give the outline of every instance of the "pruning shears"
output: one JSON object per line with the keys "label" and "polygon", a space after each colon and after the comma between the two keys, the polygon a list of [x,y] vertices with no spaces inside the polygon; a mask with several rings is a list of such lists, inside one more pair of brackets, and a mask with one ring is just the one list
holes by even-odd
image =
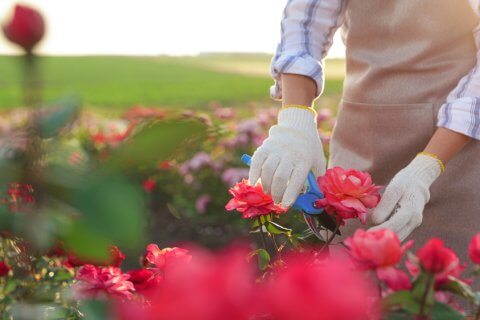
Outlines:
{"label": "pruning shears", "polygon": [[[314,174],[310,171],[307,177],[305,191],[299,195],[293,205],[294,208],[302,213],[307,225],[316,237],[323,241],[326,241],[320,233],[320,230],[317,224],[316,218],[321,219],[324,214],[324,209],[316,206],[315,204],[317,200],[325,198],[319,187],[316,179]],[[251,156],[245,154],[240,158],[246,165],[250,166],[251,162]]]}

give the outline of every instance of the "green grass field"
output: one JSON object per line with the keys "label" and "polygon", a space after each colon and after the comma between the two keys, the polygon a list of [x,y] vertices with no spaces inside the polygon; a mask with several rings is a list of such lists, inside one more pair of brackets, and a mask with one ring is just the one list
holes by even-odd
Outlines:
{"label": "green grass field", "polygon": [[[44,89],[43,94],[45,100],[51,100],[65,94],[75,94],[81,96],[87,107],[115,109],[123,109],[135,104],[169,107],[202,108],[214,100],[230,106],[240,106],[244,103],[254,101],[270,103],[268,94],[272,81],[268,73],[271,56],[259,54],[207,54],[194,57],[120,57],[112,56],[90,57],[43,57],[39,60]],[[4,109],[21,106],[22,61],[20,57],[0,56],[0,108]],[[327,60],[327,82],[323,99],[337,99],[341,93],[344,67],[342,60]]]}

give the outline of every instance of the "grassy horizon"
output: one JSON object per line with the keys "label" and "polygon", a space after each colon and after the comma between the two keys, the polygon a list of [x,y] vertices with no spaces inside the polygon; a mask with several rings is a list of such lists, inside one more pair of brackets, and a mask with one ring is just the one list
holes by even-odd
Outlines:
{"label": "grassy horizon", "polygon": [[[176,108],[204,108],[212,101],[218,101],[227,106],[240,106],[249,102],[272,103],[269,97],[269,89],[273,82],[269,75],[269,67],[271,56],[266,54],[203,54],[196,56],[175,57],[169,56],[148,57],[128,56],[43,56],[38,59],[42,78],[44,100],[49,101],[65,94],[75,94],[81,97],[87,107],[114,109],[122,110],[136,104]],[[22,77],[22,58],[18,56],[0,56],[0,109],[8,109],[22,105],[21,85]],[[338,97],[341,93],[343,77],[343,60],[327,60],[326,66],[327,78],[324,97]]]}

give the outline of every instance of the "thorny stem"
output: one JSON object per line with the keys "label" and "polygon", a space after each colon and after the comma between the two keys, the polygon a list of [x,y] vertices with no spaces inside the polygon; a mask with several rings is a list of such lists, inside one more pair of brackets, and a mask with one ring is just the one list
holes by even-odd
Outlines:
{"label": "thorny stem", "polygon": [[263,229],[263,225],[260,219],[261,218],[257,218],[257,220],[259,224],[259,226],[261,237],[262,242],[264,249],[268,251],[267,248],[264,234]]}

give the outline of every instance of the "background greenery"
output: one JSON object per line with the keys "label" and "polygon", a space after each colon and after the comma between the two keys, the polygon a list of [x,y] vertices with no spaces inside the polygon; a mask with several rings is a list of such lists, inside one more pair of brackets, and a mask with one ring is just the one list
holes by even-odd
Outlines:
{"label": "background greenery", "polygon": [[[109,56],[74,57],[41,57],[40,64],[44,87],[44,99],[51,100],[66,93],[73,93],[81,96],[86,107],[114,111],[123,110],[135,104],[141,104],[177,108],[204,108],[212,101],[217,101],[230,106],[242,106],[248,102],[274,103],[269,99],[268,90],[272,83],[269,73],[270,55],[262,54],[205,54],[194,57],[131,57]],[[21,57],[0,56],[0,71],[2,75],[0,82],[0,109],[7,109],[20,106],[22,101],[21,90]],[[344,60],[326,60],[326,86],[324,96],[320,99],[320,103],[327,101],[332,107],[337,103],[330,103],[331,99],[337,100],[341,94],[344,71]]]}

